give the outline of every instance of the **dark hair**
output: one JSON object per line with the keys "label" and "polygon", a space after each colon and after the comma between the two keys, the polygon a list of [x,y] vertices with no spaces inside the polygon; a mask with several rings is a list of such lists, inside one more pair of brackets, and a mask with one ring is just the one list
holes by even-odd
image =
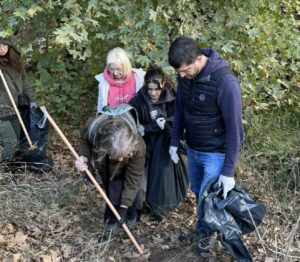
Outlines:
{"label": "dark hair", "polygon": [[[144,78],[144,87],[146,91],[147,89],[147,85],[150,83],[155,83],[159,88],[160,89],[166,88],[169,89],[173,89],[174,85],[173,83],[167,74],[165,74],[161,67],[159,67],[155,65],[152,65],[147,71]],[[161,86],[160,81],[164,82],[163,83],[163,86]]]}
{"label": "dark hair", "polygon": [[8,50],[8,58],[11,65],[14,70],[15,70],[19,73],[21,73],[24,69],[22,62],[21,57],[17,51],[12,47],[10,46]]}
{"label": "dark hair", "polygon": [[[9,64],[17,73],[21,74],[24,69],[22,62],[21,57],[18,51],[11,45],[10,44],[3,41],[0,41],[0,42],[5,44],[9,46],[8,51],[5,57],[8,59]],[[5,67],[6,63],[5,64],[1,58],[0,61],[0,67],[3,68]]]}
{"label": "dark hair", "polygon": [[201,48],[197,45],[196,41],[191,38],[185,36],[181,36],[179,37],[173,41],[169,49],[168,56],[169,64],[176,69],[180,68],[183,64],[187,64],[188,65],[194,63],[197,57],[202,54]]}

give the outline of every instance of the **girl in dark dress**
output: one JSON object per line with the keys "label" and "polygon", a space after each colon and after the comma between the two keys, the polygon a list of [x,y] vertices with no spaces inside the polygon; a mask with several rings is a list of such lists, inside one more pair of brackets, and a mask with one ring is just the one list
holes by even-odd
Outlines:
{"label": "girl in dark dress", "polygon": [[[146,203],[155,214],[161,217],[177,206],[184,198],[188,185],[185,167],[183,161],[177,165],[173,164],[168,153],[171,126],[174,114],[175,100],[175,93],[173,83],[160,67],[154,66],[146,71],[144,85],[138,93],[129,103],[135,107],[138,113],[140,124],[144,125],[144,140],[147,148],[146,159],[146,171],[144,189]],[[183,178],[178,180],[178,168]]]}

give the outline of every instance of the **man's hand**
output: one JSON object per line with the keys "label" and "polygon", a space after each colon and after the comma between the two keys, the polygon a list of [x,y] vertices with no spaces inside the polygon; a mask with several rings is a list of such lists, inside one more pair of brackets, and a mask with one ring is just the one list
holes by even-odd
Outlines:
{"label": "man's hand", "polygon": [[235,185],[235,181],[234,177],[231,177],[225,176],[221,174],[219,177],[218,181],[218,185],[223,187],[223,199],[226,199],[228,192],[232,190],[233,189]]}
{"label": "man's hand", "polygon": [[166,119],[165,119],[162,117],[158,118],[156,120],[157,125],[161,128],[159,129],[163,130],[165,127]]}
{"label": "man's hand", "polygon": [[127,218],[127,215],[128,207],[121,205],[117,210],[121,218],[121,219],[117,222],[121,225],[125,223]]}
{"label": "man's hand", "polygon": [[88,159],[86,157],[82,156],[80,156],[79,159],[78,158],[75,162],[75,167],[78,172],[83,172],[88,169],[88,163],[87,165]]}
{"label": "man's hand", "polygon": [[169,153],[172,161],[176,164],[177,164],[179,160],[179,155],[178,157],[177,150],[179,148],[172,146],[170,146],[169,149]]}

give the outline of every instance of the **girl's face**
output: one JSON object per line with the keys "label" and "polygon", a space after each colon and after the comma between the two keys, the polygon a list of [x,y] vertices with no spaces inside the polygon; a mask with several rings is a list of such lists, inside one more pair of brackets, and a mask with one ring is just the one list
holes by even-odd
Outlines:
{"label": "girl's face", "polygon": [[120,64],[110,63],[109,65],[108,63],[107,70],[112,77],[115,79],[113,80],[123,80],[127,77],[123,75],[123,69],[121,65]]}
{"label": "girl's face", "polygon": [[5,56],[7,54],[8,50],[9,47],[7,47],[9,46],[2,43],[0,43],[0,56]]}
{"label": "girl's face", "polygon": [[153,103],[158,101],[160,97],[162,90],[156,83],[155,83],[152,82],[147,84],[147,90],[149,97],[150,95],[151,100]]}

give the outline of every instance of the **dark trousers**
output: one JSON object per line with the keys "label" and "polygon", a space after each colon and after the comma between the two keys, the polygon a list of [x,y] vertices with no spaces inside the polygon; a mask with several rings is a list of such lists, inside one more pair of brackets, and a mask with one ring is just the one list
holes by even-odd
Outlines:
{"label": "dark trousers", "polygon": [[18,149],[20,134],[20,127],[19,120],[16,118],[9,120],[1,120],[0,118],[0,161],[1,163],[1,159],[8,161],[12,161],[14,158],[15,154]]}
{"label": "dark trousers", "polygon": [[[100,174],[102,179],[102,180],[106,193],[106,194],[113,205],[116,209],[118,209],[120,205],[122,191],[123,189],[125,178],[119,178],[111,181],[109,180],[109,176],[106,174],[102,173]],[[141,210],[140,204],[141,202],[140,197],[141,197],[139,193],[138,192],[132,204],[128,209],[128,214],[127,212],[128,219],[134,218],[135,216],[136,218],[139,213],[140,208]],[[108,220],[109,218],[114,216],[113,212],[111,210],[107,204],[105,209],[104,216],[104,222]]]}

